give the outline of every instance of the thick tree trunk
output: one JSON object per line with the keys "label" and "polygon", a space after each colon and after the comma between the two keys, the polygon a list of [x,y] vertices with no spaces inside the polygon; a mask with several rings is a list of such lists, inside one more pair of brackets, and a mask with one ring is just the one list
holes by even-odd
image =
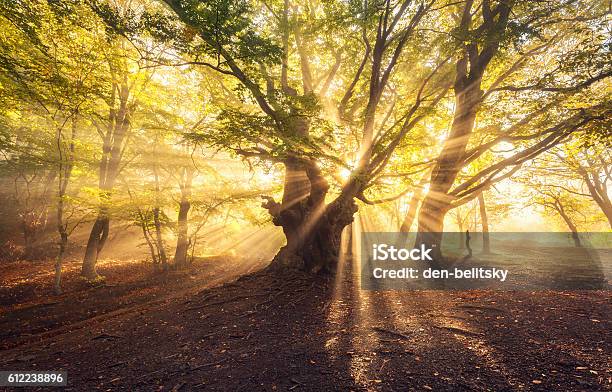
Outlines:
{"label": "thick tree trunk", "polygon": [[357,209],[352,197],[340,197],[328,205],[325,204],[325,197],[329,187],[315,162],[302,162],[298,164],[296,160],[288,159],[285,163],[286,170],[283,203],[278,203],[269,197],[264,206],[272,215],[274,224],[282,227],[287,241],[272,261],[271,268],[294,268],[312,272],[326,271],[331,272],[335,270],[340,250],[342,230],[353,221],[353,215]]}
{"label": "thick tree trunk", "polygon": [[82,267],[81,275],[90,280],[94,280],[99,278],[96,268],[96,264],[99,253],[103,247],[108,236],[109,226],[109,220],[104,211],[101,211],[98,216],[92,227],[86,249]]}
{"label": "thick tree trunk", "polygon": [[421,201],[424,191],[424,185],[428,182],[430,174],[429,172],[426,172],[421,179],[412,196],[410,200],[408,210],[404,219],[400,227],[400,232],[405,233],[410,232],[414,219],[415,219],[419,203]]}
{"label": "thick tree trunk", "polygon": [[[482,78],[489,63],[498,50],[500,41],[506,29],[512,2],[503,3],[499,4],[499,12],[496,20],[488,13],[483,13],[483,19],[481,36],[488,37],[484,41],[481,50],[476,42],[465,43],[465,51],[455,64],[456,72],[453,88],[455,95],[455,111],[450,133],[446,140],[432,172],[429,191],[423,203],[419,217],[419,236],[430,245],[437,247],[434,250],[441,261],[441,253],[439,249],[441,243],[444,217],[450,208],[452,197],[449,193],[460,171],[466,163],[465,158],[466,149],[473,131],[477,112],[483,98],[484,93],[481,89]],[[459,26],[459,31],[467,34],[473,22],[472,1],[468,1],[465,5]]]}
{"label": "thick tree trunk", "polygon": [[431,263],[435,267],[441,266],[443,262],[441,247],[443,235],[444,223],[444,219],[451,205],[437,199],[433,194],[427,196],[423,201],[419,212],[418,231],[415,242],[415,247],[420,247],[421,243],[427,248],[432,248],[431,256],[435,260]]}
{"label": "thick tree trunk", "polygon": [[486,254],[490,254],[490,240],[488,219],[485,201],[482,191],[478,196],[479,208],[481,220],[482,232],[483,243],[482,248],[482,253]]}
{"label": "thick tree trunk", "polygon": [[190,209],[191,205],[188,199],[182,199],[179,206],[178,221],[178,232],[176,249],[174,259],[175,264],[179,267],[184,267],[187,263],[187,254],[189,246],[188,229],[188,213]]}
{"label": "thick tree trunk", "polygon": [[333,272],[336,268],[336,263],[340,254],[341,236],[343,229],[350,224],[357,209],[356,205],[351,201],[335,203],[323,207],[324,211],[320,214],[314,210],[303,209],[303,219],[291,225],[290,220],[281,225],[287,238],[287,243],[275,257],[272,263],[274,267],[282,267],[295,268],[315,273],[320,271]]}
{"label": "thick tree trunk", "polygon": [[417,244],[425,244],[425,246],[432,247],[436,259],[441,261],[442,257],[440,248],[445,215],[450,210],[452,198],[449,192],[462,166],[461,162],[475,122],[476,111],[482,96],[482,90],[480,90],[480,79],[479,82],[464,86],[465,81],[457,81],[455,86],[456,102],[456,109],[450,134],[445,143],[439,158],[432,172],[429,191],[424,200],[419,215]]}

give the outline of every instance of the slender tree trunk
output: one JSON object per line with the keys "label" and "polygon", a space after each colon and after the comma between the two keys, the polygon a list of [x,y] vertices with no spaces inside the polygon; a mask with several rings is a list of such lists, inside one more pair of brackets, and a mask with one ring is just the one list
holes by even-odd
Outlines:
{"label": "slender tree trunk", "polygon": [[576,226],[571,219],[567,214],[561,203],[557,201],[555,204],[555,208],[564,221],[568,227],[571,233],[572,238],[576,247],[582,247],[582,245],[579,237],[578,230]]}
{"label": "slender tree trunk", "polygon": [[141,217],[141,225],[140,225],[146,242],[149,248],[152,259],[153,264],[157,266],[159,262],[156,251],[149,232],[148,231],[147,227],[147,223],[144,219],[144,217]]}
{"label": "slender tree trunk", "polygon": [[[459,249],[465,249],[466,240],[465,239],[465,233],[463,230],[463,221],[462,221],[460,216],[458,214],[457,225],[458,223],[459,241]],[[456,213],[459,214],[459,212]]]}
{"label": "slender tree trunk", "polygon": [[156,244],[158,251],[159,259],[161,263],[162,268],[165,272],[168,268],[167,257],[163,240],[163,236],[160,218],[159,195],[160,190],[159,185],[159,178],[156,165],[154,168],[155,185],[156,197],[156,204],[153,210],[153,219],[154,223],[156,240]]}
{"label": "slender tree trunk", "polygon": [[600,181],[598,172],[591,173],[581,166],[578,171],[583,178],[586,184],[592,198],[600,208],[608,220],[611,230],[612,228],[612,202],[608,195],[608,190],[605,182]]}
{"label": "slender tree trunk", "polygon": [[483,245],[482,246],[482,253],[487,254],[491,253],[490,246],[490,240],[488,219],[485,201],[484,196],[482,192],[478,196],[479,208],[481,220],[482,230]]}
{"label": "slender tree trunk", "polygon": [[35,231],[32,226],[32,224],[29,220],[28,213],[22,219],[22,230],[24,242],[24,260],[33,260],[35,257],[34,245]]}
{"label": "slender tree trunk", "polygon": [[46,203],[53,189],[53,185],[57,174],[55,170],[51,170],[47,175],[45,181],[44,189],[42,194],[41,199],[45,205],[38,215],[37,219],[41,224],[40,231],[45,233],[47,226],[48,222],[49,212],[51,205]]}
{"label": "slender tree trunk", "polygon": [[190,243],[189,237],[188,216],[191,205],[190,199],[191,197],[191,189],[193,177],[193,172],[192,168],[183,168],[180,185],[181,193],[181,199],[179,204],[178,221],[178,231],[177,242],[174,259],[175,264],[180,268],[187,266],[187,255]]}
{"label": "slender tree trunk", "polygon": [[594,191],[589,192],[592,194],[593,198],[602,211],[606,217],[609,223],[611,230],[612,228],[612,204],[608,198],[607,199],[607,194],[603,197],[602,197]]}
{"label": "slender tree trunk", "polygon": [[[86,248],[81,271],[82,276],[89,280],[95,280],[100,278],[96,269],[96,264],[98,259],[99,253],[102,249],[108,236],[109,228],[109,223],[108,210],[103,201],[99,208],[98,214],[91,229]],[[111,195],[106,191],[102,196],[103,198],[107,198]]]}
{"label": "slender tree trunk", "polygon": [[72,129],[69,146],[67,154],[64,154],[62,144],[62,128],[58,129],[57,138],[57,143],[59,158],[58,198],[57,211],[57,227],[60,238],[59,247],[55,265],[55,270],[54,289],[55,293],[59,295],[62,291],[61,287],[62,269],[63,260],[68,241],[68,222],[64,222],[64,200],[74,164],[75,142],[77,130],[76,118],[72,118]]}
{"label": "slender tree trunk", "polygon": [[[32,191],[31,187],[35,177],[29,180],[27,174],[20,171],[16,178],[14,180],[14,199],[16,203],[20,205],[20,213],[18,214],[20,221],[21,231],[24,243],[24,249],[23,258],[26,260],[34,260],[34,249],[33,242],[35,227],[33,220],[34,212],[34,207],[30,208]],[[23,185],[20,186],[19,178],[23,179]],[[21,187],[25,188],[25,192],[20,192]]]}
{"label": "slender tree trunk", "polygon": [[611,230],[612,228],[612,207],[608,207],[610,208],[604,208],[603,211],[608,220]]}
{"label": "slender tree trunk", "polygon": [[[159,261],[157,255],[156,249],[153,243],[152,235],[151,235],[149,227],[148,213],[143,211],[140,207],[136,206],[136,211],[138,222],[143,234],[146,243],[150,251],[152,262],[157,270]],[[127,191],[131,201],[134,202],[133,196],[128,185]]]}
{"label": "slender tree trunk", "polygon": [[[62,292],[61,286],[62,270],[63,260],[68,240],[67,224],[64,223],[64,197],[68,182],[68,176],[62,182],[62,177],[61,173],[63,169],[61,168],[62,164],[60,164],[60,174],[59,181],[60,181],[58,198],[57,213],[57,226],[60,239],[58,253],[56,258],[55,267],[54,292],[58,295]],[[67,176],[70,173],[66,173]]]}
{"label": "slender tree trunk", "polygon": [[[609,223],[611,230],[612,228],[612,203],[608,197],[607,190],[596,197],[593,197],[596,202],[606,217]],[[592,187],[589,187],[592,195],[596,193],[590,189]]]}
{"label": "slender tree trunk", "polygon": [[347,256],[352,257],[353,255],[353,223],[350,223],[347,227],[347,233],[348,237],[347,246]]}
{"label": "slender tree trunk", "polygon": [[[124,144],[130,126],[131,116],[134,106],[130,107],[128,102],[130,93],[127,77],[127,70],[122,75],[122,82],[112,84],[111,107],[109,111],[109,121],[106,133],[104,137],[102,150],[103,154],[99,164],[99,187],[102,200],[97,218],[92,227],[88,241],[81,271],[81,275],[90,280],[99,279],[96,269],[97,256],[104,246],[109,233],[109,217],[107,204],[109,203],[116,179],[119,173]],[[116,108],[115,101],[119,102]]]}
{"label": "slender tree trunk", "polygon": [[159,258],[163,271],[168,269],[167,257],[163,241],[163,237],[161,224],[160,217],[160,208],[156,206],[153,210],[153,215],[155,230],[156,242],[156,246],[158,250]]}
{"label": "slender tree trunk", "polygon": [[56,259],[55,268],[54,291],[58,295],[62,293],[61,285],[63,260],[68,240],[68,236],[65,230],[62,232],[60,232],[60,240],[58,254]]}

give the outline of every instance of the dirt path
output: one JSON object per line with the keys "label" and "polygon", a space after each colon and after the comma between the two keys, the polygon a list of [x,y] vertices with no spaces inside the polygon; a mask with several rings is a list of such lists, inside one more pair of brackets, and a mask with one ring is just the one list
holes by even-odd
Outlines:
{"label": "dirt path", "polygon": [[357,272],[349,265],[334,278],[320,281],[296,272],[280,276],[258,272],[221,287],[197,291],[91,323],[79,329],[47,337],[38,343],[33,341],[0,353],[0,369],[64,369],[68,371],[69,391],[118,390],[295,391],[517,390],[611,390],[611,298],[609,292],[438,292],[434,291],[396,292],[368,292],[359,289]]}

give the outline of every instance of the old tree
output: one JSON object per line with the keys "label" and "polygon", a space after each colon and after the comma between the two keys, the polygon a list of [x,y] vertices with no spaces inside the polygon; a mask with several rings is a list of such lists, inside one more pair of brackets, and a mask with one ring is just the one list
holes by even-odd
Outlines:
{"label": "old tree", "polygon": [[[89,223],[81,273],[89,279],[97,279],[96,263],[107,244],[113,226],[126,222],[139,228],[153,262],[168,270],[170,263],[183,268],[194,253],[198,231],[208,224],[209,213],[230,220],[232,207],[220,214],[223,205],[233,205],[255,221],[260,219],[245,200],[263,197],[263,213],[283,231],[285,244],[273,259],[273,268],[296,268],[314,272],[335,270],[342,234],[358,212],[373,206],[399,206],[394,213],[401,231],[418,230],[417,241],[438,249],[451,210],[462,228],[466,211],[479,211],[483,232],[502,197],[498,186],[515,180],[527,189],[548,187],[540,206],[561,215],[570,231],[576,231],[578,218],[565,207],[591,205],[610,221],[610,84],[611,64],[608,7],[605,1],[473,0],[370,0],[366,1],[296,0],[153,0],[149,1],[91,0],[39,2],[1,2],[7,36],[0,41],[1,86],[0,149],[6,158],[1,162],[12,185],[28,254],[44,222],[53,220],[63,247],[76,224]],[[218,153],[243,161],[252,172],[283,173],[281,189],[269,183],[236,192],[239,175],[220,176],[209,158]],[[549,170],[548,183],[534,181]],[[33,198],[47,200],[34,209]],[[56,218],[46,218],[52,204]]]}
{"label": "old tree", "polygon": [[[313,271],[334,268],[342,230],[351,223],[360,203],[373,204],[391,200],[416,186],[429,169],[428,189],[423,199],[418,218],[419,241],[438,247],[447,211],[478,197],[494,184],[515,174],[524,164],[557,145],[585,134],[609,133],[609,89],[600,88],[610,75],[610,56],[605,23],[606,6],[600,2],[466,1],[377,1],[371,2],[223,1],[211,3],[167,0],[165,6],[135,17],[133,32],[143,28],[156,38],[172,42],[180,59],[170,57],[159,60],[164,64],[187,63],[220,75],[219,79],[235,98],[220,105],[216,125],[192,136],[196,140],[227,149],[249,160],[274,162],[284,165],[285,179],[282,200],[267,199],[264,204],[275,224],[282,227],[288,242],[274,258],[274,265],[295,267]],[[444,141],[441,148],[415,148],[412,142],[422,136],[424,127]],[[478,172],[466,170],[472,165],[479,167]],[[127,35],[131,24],[124,22]]]}
{"label": "old tree", "polygon": [[[194,1],[164,0],[166,7],[141,20],[153,36],[172,41],[183,61],[222,75],[220,79],[238,98],[219,109],[217,125],[193,137],[201,141],[227,149],[247,159],[276,162],[284,165],[285,177],[282,201],[268,197],[264,206],[288,239],[273,264],[311,270],[332,269],[338,253],[341,232],[352,220],[359,203],[373,204],[390,201],[428,182],[418,217],[419,241],[439,247],[446,212],[478,197],[493,185],[511,176],[537,156],[566,141],[594,134],[609,142],[610,92],[607,82],[611,72],[604,2],[550,2],[507,0],[493,1],[376,1],[370,2],[226,1],[207,3]],[[440,149],[426,144],[420,149],[413,147],[426,129],[444,141]],[[173,58],[162,60],[171,66]]]}

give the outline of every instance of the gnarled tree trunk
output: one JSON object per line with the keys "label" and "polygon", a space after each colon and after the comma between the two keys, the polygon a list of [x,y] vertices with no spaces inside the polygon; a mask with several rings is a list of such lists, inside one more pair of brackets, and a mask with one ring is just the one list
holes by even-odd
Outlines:
{"label": "gnarled tree trunk", "polygon": [[282,203],[278,203],[269,197],[263,206],[268,209],[273,218],[274,224],[282,227],[288,243],[280,250],[273,260],[270,268],[294,268],[312,272],[326,271],[330,272],[335,270],[340,250],[340,243],[342,230],[353,221],[353,215],[357,209],[352,197],[340,197],[329,204],[325,205],[325,197],[329,187],[327,182],[314,161],[298,163],[296,159],[290,158],[285,163],[286,168],[285,189]]}

